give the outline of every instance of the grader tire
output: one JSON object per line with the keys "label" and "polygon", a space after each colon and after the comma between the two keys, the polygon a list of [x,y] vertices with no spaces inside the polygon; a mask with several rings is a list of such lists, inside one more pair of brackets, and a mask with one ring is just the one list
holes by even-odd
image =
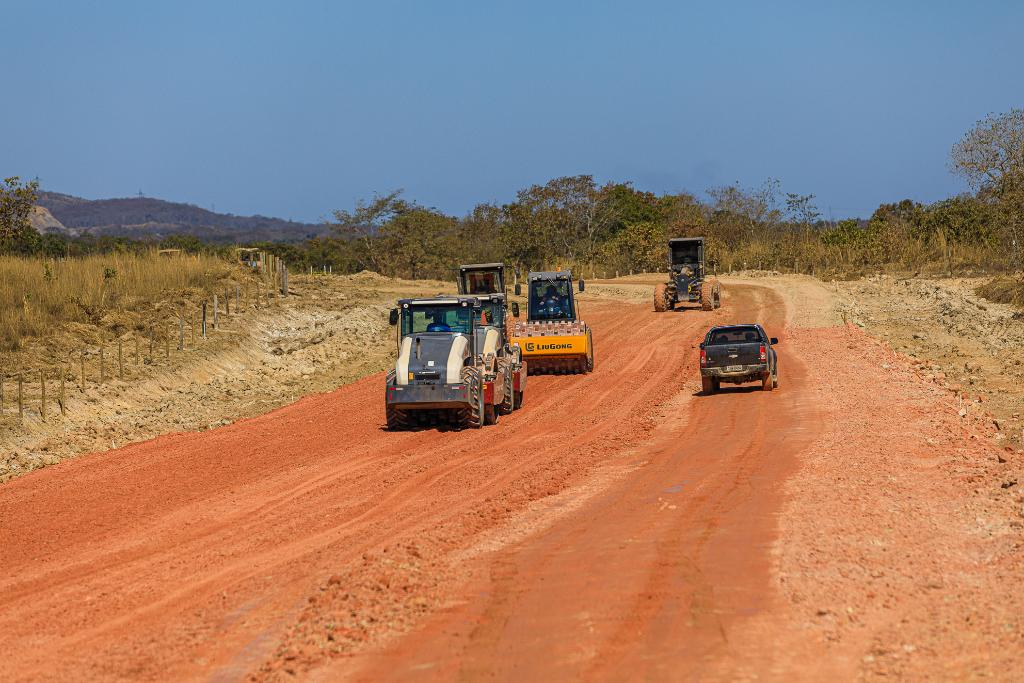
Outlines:
{"label": "grader tire", "polygon": [[668,299],[667,284],[663,283],[656,286],[654,294],[654,312],[665,312],[669,307]]}
{"label": "grader tire", "polygon": [[705,280],[701,286],[700,299],[701,309],[704,311],[709,311],[714,310],[714,293],[715,281],[711,280]]}

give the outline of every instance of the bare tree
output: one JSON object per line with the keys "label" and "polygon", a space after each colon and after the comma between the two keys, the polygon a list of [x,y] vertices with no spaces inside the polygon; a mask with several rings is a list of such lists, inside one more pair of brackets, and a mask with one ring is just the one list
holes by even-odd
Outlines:
{"label": "bare tree", "polygon": [[953,171],[963,176],[976,191],[996,185],[1007,175],[1018,173],[1024,168],[1024,110],[1014,109],[1009,112],[997,115],[990,115],[980,121],[951,149],[950,164]]}
{"label": "bare tree", "polygon": [[1024,110],[1014,109],[1006,113],[988,116],[977,123],[951,150],[950,163],[952,170],[965,178],[981,197],[989,199],[994,205],[1014,265],[1019,267],[1024,261],[1024,180]]}

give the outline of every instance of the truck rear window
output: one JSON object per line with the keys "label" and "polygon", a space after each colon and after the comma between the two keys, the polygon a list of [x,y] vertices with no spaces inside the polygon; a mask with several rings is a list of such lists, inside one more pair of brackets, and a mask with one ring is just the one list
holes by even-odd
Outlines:
{"label": "truck rear window", "polygon": [[717,330],[711,333],[706,345],[720,345],[744,343],[756,343],[762,341],[758,328],[750,326],[751,327],[739,327]]}

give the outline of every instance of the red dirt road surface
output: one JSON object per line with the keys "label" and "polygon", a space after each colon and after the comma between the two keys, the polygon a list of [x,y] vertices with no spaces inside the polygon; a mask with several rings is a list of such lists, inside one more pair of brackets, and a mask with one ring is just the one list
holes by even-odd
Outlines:
{"label": "red dirt road surface", "polygon": [[[983,676],[1012,680],[1022,667],[1019,497],[1015,489],[1020,457],[989,444],[982,410],[918,378],[912,367],[853,328],[791,328],[787,300],[766,286],[730,285],[721,311],[653,314],[645,304],[590,302],[583,312],[595,330],[597,369],[586,377],[531,377],[524,409],[481,431],[389,433],[383,430],[382,377],[377,376],[214,431],[174,435],[49,467],[0,486],[0,679],[5,680],[511,680],[648,680]],[[712,397],[697,396],[696,343],[711,323],[758,320],[780,338],[780,390],[728,389]]]}

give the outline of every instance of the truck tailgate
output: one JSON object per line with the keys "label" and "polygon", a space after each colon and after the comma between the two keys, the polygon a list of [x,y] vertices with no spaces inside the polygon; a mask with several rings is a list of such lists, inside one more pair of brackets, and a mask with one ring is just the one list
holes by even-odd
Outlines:
{"label": "truck tailgate", "polygon": [[707,362],[706,367],[728,368],[732,366],[739,366],[756,365],[763,362],[760,357],[761,344],[757,342],[751,343],[742,343],[706,346],[705,351]]}

